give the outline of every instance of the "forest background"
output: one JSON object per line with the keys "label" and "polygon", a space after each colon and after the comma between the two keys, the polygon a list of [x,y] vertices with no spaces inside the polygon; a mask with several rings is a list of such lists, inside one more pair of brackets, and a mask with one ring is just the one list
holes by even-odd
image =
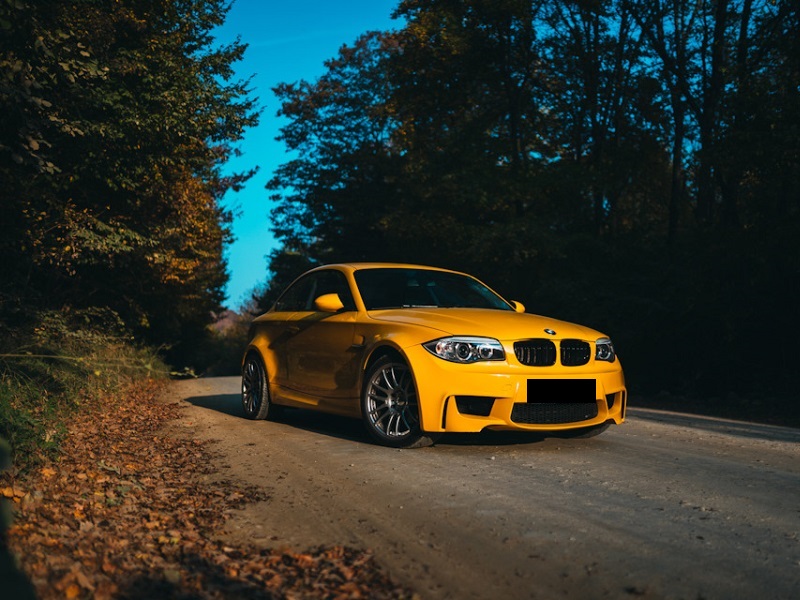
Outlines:
{"label": "forest background", "polygon": [[796,2],[763,0],[406,0],[397,4],[397,30],[366,33],[328,62],[320,79],[279,85],[287,159],[267,185],[277,241],[263,284],[227,329],[218,324],[227,273],[222,251],[231,238],[231,216],[220,200],[253,174],[224,171],[246,129],[263,117],[245,81],[235,80],[232,67],[247,48],[242,42],[217,47],[211,32],[224,21],[228,3],[218,0],[0,0],[0,431],[17,449],[58,438],[46,417],[78,402],[72,388],[105,390],[121,372],[150,374],[159,360],[200,374],[235,371],[246,321],[268,307],[282,288],[309,266],[352,259],[417,262],[468,271],[535,312],[586,323],[613,336],[633,394],[668,396],[684,408],[799,424],[796,393],[800,276],[800,10]]}

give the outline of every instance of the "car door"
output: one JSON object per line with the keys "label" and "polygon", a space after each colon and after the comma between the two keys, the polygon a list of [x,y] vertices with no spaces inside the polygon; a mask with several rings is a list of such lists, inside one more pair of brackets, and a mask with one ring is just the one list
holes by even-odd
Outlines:
{"label": "car door", "polygon": [[[331,409],[339,405],[343,399],[357,397],[358,367],[361,347],[353,345],[356,317],[355,304],[344,274],[335,270],[323,270],[308,274],[309,294],[304,307],[293,314],[289,324],[290,333],[286,340],[284,350],[287,367],[286,386],[303,394],[311,404],[329,403]],[[344,307],[336,313],[319,311],[314,302],[321,295],[337,293]]]}
{"label": "car door", "polygon": [[289,358],[287,354],[287,341],[296,334],[297,328],[294,323],[296,313],[305,311],[315,286],[313,278],[305,276],[292,284],[279,298],[270,312],[262,320],[260,326],[264,328],[266,336],[269,341],[268,350],[274,366],[271,378],[280,386],[287,386],[289,379]]}

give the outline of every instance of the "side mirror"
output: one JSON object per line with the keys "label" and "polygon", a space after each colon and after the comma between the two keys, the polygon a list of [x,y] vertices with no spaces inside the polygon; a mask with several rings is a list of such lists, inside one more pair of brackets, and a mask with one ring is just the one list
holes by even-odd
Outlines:
{"label": "side mirror", "polygon": [[314,304],[316,310],[321,312],[336,313],[345,307],[342,302],[337,293],[332,293],[328,294],[325,294],[315,299]]}
{"label": "side mirror", "polygon": [[525,306],[520,302],[516,301],[512,301],[511,303],[517,313],[524,313],[525,311]]}

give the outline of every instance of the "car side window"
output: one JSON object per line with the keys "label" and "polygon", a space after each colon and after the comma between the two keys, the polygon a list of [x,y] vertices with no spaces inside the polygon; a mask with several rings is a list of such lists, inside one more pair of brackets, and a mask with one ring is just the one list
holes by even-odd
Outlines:
{"label": "car side window", "polygon": [[304,277],[292,285],[283,293],[275,304],[275,312],[294,312],[306,310],[311,295],[315,286],[315,281],[312,274]]}
{"label": "car side window", "polygon": [[275,304],[275,312],[302,312],[314,310],[314,300],[322,295],[332,293],[338,294],[344,306],[345,311],[355,310],[355,304],[344,274],[338,271],[327,270],[312,273],[304,277],[288,288]]}

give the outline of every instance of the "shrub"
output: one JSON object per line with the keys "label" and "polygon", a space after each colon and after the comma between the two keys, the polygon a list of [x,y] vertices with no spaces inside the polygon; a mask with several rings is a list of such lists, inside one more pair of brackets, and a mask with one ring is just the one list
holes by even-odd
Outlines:
{"label": "shrub", "polygon": [[96,309],[73,311],[67,310],[41,313],[27,326],[5,331],[0,344],[0,438],[6,439],[11,446],[13,463],[12,473],[29,468],[47,457],[53,456],[65,434],[69,417],[75,410],[113,404],[125,387],[142,378],[163,377],[167,370],[153,351],[136,345],[113,311]]}

